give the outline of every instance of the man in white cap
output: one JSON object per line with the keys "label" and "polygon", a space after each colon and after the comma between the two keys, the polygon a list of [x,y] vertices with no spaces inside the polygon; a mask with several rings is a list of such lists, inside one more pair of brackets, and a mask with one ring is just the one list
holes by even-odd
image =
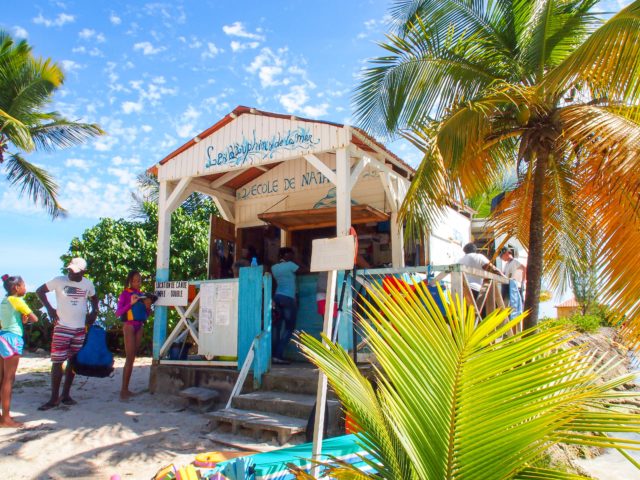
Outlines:
{"label": "man in white cap", "polygon": [[[38,409],[47,410],[57,406],[61,403],[69,406],[78,403],[70,397],[71,386],[75,376],[69,360],[78,352],[83,345],[86,332],[86,326],[90,325],[96,320],[98,309],[98,300],[93,283],[83,276],[87,268],[87,262],[82,258],[73,258],[67,267],[68,275],[56,277],[38,288],[36,292],[54,324],[51,346],[51,398]],[[57,309],[54,309],[47,299],[47,292],[55,292]],[[62,364],[67,361],[64,384],[61,397],[59,393],[63,372]],[[88,307],[87,300],[91,303],[91,313],[87,315]]]}

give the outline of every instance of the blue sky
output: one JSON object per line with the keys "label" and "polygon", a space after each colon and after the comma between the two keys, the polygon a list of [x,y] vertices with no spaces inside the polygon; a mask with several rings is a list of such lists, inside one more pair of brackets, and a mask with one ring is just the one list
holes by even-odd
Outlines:
{"label": "blue sky", "polygon": [[[32,154],[29,159],[53,172],[61,188],[61,204],[70,211],[67,219],[53,221],[0,181],[0,220],[2,224],[0,270],[23,275],[31,288],[59,273],[61,256],[68,248],[71,239],[96,223],[99,217],[128,217],[131,191],[135,186],[135,176],[240,105],[322,119],[350,123],[350,95],[365,60],[380,53],[374,42],[383,39],[388,1],[361,0],[349,2],[330,0],[320,2],[294,1],[174,1],[170,2],[70,1],[11,2],[3,11],[0,27],[17,37],[27,38],[37,54],[58,61],[66,73],[65,85],[56,95],[53,107],[69,118],[99,123],[109,134],[83,146],[48,154]],[[399,144],[395,150],[406,158],[408,147]]]}
{"label": "blue sky", "polygon": [[[131,190],[135,188],[135,176],[208,127],[238,105],[351,124],[350,97],[366,59],[383,54],[375,42],[383,40],[387,25],[387,10],[391,3],[385,0],[359,0],[189,1],[153,2],[36,0],[10,3],[4,7],[0,27],[16,37],[28,39],[36,54],[58,61],[67,75],[65,84],[56,95],[52,107],[71,119],[99,123],[109,134],[79,147],[48,154],[38,153],[28,157],[54,174],[61,188],[60,202],[70,211],[67,219],[53,221],[0,180],[0,271],[22,275],[32,289],[61,271],[60,255],[67,251],[70,241],[103,217],[128,217]],[[399,143],[390,147],[408,162],[415,163],[420,157],[405,144]],[[604,11],[616,11],[629,1],[604,1],[599,8]]]}

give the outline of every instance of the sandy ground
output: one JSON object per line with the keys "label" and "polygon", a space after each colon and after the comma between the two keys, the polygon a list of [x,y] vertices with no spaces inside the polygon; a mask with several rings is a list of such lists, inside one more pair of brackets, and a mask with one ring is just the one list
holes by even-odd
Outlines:
{"label": "sandy ground", "polygon": [[[36,409],[49,398],[49,357],[28,356],[21,359],[15,386],[12,411],[15,418],[25,423],[25,429],[0,429],[0,476],[3,480],[24,479],[109,479],[116,473],[123,479],[149,479],[161,467],[170,463],[180,466],[192,462],[196,453],[234,449],[229,447],[229,441],[255,451],[279,448],[274,445],[243,443],[236,437],[221,433],[211,433],[204,415],[186,406],[185,401],[176,396],[151,395],[147,390],[151,358],[138,358],[131,382],[131,390],[140,393],[127,402],[120,401],[119,396],[123,359],[117,359],[115,377],[102,379],[77,377],[71,394],[78,404],[71,407],[59,407],[42,413]],[[581,467],[595,478],[599,480],[640,478],[640,472],[618,453],[612,451],[594,459],[577,461]],[[638,453],[633,456],[640,461]]]}
{"label": "sandy ground", "polygon": [[[123,359],[117,359],[115,377],[105,379],[81,377],[76,378],[71,394],[78,404],[71,407],[59,407],[42,413],[36,409],[49,397],[49,375],[50,363],[47,357],[26,356],[21,359],[14,389],[12,412],[15,419],[26,423],[23,429],[0,429],[0,478],[5,479],[64,479],[73,478],[110,479],[112,475],[119,474],[122,479],[150,479],[159,468],[172,462],[179,466],[192,462],[196,452],[232,450],[211,438],[237,440],[227,435],[210,433],[203,414],[186,407],[184,401],[177,396],[151,395],[147,390],[151,359],[147,358],[137,359],[131,382],[131,390],[140,393],[127,402],[119,401]],[[268,449],[275,446],[254,445],[255,449]]]}

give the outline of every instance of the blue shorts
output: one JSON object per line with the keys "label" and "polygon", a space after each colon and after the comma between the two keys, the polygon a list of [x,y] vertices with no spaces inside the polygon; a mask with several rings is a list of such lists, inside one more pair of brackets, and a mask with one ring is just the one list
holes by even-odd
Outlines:
{"label": "blue shorts", "polygon": [[0,331],[0,357],[5,358],[9,358],[15,355],[22,355],[24,346],[24,342],[23,337],[12,332],[4,331]]}

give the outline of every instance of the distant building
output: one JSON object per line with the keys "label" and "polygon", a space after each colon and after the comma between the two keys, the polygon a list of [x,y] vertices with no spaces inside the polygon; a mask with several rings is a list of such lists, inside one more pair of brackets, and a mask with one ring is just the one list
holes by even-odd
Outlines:
{"label": "distant building", "polygon": [[555,306],[557,312],[556,315],[557,318],[566,318],[571,316],[577,313],[580,313],[581,309],[580,305],[575,298],[572,298]]}

